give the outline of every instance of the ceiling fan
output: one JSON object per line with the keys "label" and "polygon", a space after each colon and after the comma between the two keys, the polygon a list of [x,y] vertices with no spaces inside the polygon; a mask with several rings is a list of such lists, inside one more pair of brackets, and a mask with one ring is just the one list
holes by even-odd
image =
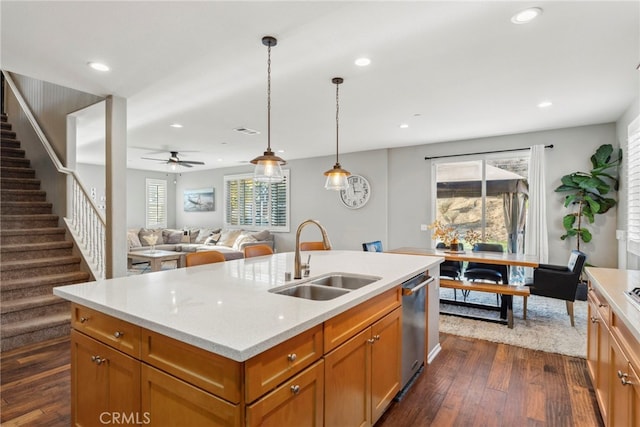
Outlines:
{"label": "ceiling fan", "polygon": [[189,167],[189,168],[194,167],[191,165],[203,165],[206,163],[199,161],[190,161],[180,160],[178,156],[178,151],[170,151],[170,157],[167,159],[161,159],[142,157],[140,158],[147,160],[153,160],[163,162],[172,166],[173,167],[180,165],[180,166]]}

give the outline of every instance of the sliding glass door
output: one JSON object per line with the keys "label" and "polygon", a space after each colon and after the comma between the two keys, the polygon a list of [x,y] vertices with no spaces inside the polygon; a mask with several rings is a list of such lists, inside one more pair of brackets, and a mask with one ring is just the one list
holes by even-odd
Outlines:
{"label": "sliding glass door", "polygon": [[[524,228],[526,224],[526,204],[528,189],[527,181],[529,152],[522,153],[510,153],[506,156],[495,156],[464,160],[443,159],[438,161],[433,161],[432,168],[434,175],[435,188],[433,192],[434,219],[453,226],[463,238],[468,231],[476,232],[481,242],[500,243],[507,252],[522,253],[524,242]],[[463,241],[466,251],[472,248],[468,241]]]}

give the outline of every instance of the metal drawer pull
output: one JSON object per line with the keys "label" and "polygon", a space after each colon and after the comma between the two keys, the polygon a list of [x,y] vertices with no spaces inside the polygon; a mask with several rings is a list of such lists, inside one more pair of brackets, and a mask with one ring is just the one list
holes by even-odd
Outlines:
{"label": "metal drawer pull", "polygon": [[374,338],[369,338],[371,339],[367,339],[367,342],[371,344],[373,344],[375,342]]}
{"label": "metal drawer pull", "polygon": [[300,386],[298,385],[292,385],[291,388],[291,392],[295,395],[297,395],[300,391]]}
{"label": "metal drawer pull", "polygon": [[80,317],[80,323],[84,323],[88,321],[90,319],[86,317]]}
{"label": "metal drawer pull", "polygon": [[108,362],[108,359],[104,358],[103,358],[98,355],[99,356],[91,356],[91,360],[98,365],[100,365],[106,362]]}
{"label": "metal drawer pull", "polygon": [[596,323],[600,320],[596,318],[597,317],[591,316],[591,318],[590,318],[592,323]]}
{"label": "metal drawer pull", "polygon": [[293,362],[297,359],[297,355],[294,353],[292,353],[287,356],[288,361]]}
{"label": "metal drawer pull", "polygon": [[375,341],[379,341],[380,339],[380,335],[374,335],[373,338]]}
{"label": "metal drawer pull", "polygon": [[114,333],[114,337],[117,338],[121,338],[124,334],[124,332],[117,331]]}
{"label": "metal drawer pull", "polygon": [[607,305],[603,303],[599,303],[599,305],[598,306],[602,308],[602,307],[606,307]]}
{"label": "metal drawer pull", "polygon": [[628,373],[624,373],[619,370],[617,372],[618,379],[619,377],[621,381],[621,384],[624,386],[634,384],[630,381],[628,381]]}

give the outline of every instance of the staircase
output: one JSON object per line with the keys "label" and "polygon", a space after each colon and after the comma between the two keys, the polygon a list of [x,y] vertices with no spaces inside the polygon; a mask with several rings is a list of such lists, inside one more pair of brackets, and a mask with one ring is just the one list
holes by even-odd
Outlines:
{"label": "staircase", "polygon": [[52,214],[52,204],[46,201],[46,193],[40,189],[40,182],[30,164],[5,115],[1,115],[0,164],[0,312],[1,352],[18,347],[69,334],[70,320],[70,308],[68,302],[52,294],[52,287],[89,281],[91,276],[80,268],[81,257],[73,255],[73,243],[65,240],[65,229],[59,226],[59,217]]}

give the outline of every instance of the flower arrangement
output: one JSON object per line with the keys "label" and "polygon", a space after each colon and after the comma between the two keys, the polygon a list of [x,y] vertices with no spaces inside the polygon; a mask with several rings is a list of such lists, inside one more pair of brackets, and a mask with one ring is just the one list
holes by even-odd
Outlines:
{"label": "flower arrangement", "polygon": [[450,247],[452,243],[457,244],[460,237],[458,231],[450,224],[445,224],[438,219],[428,226],[429,229],[433,230],[432,237],[433,240],[439,240],[443,242],[446,246]]}
{"label": "flower arrangement", "polygon": [[155,246],[157,242],[159,236],[151,234],[153,235],[147,235],[143,236],[143,239],[151,246],[150,250],[152,254],[153,253],[155,252]]}
{"label": "flower arrangement", "polygon": [[453,244],[458,244],[462,240],[472,246],[482,241],[481,233],[472,229],[468,229],[465,233],[463,238],[461,238],[459,233],[453,225],[449,224],[445,224],[438,219],[428,226],[429,229],[433,230],[432,237],[433,240],[438,240],[445,244],[448,248]]}

